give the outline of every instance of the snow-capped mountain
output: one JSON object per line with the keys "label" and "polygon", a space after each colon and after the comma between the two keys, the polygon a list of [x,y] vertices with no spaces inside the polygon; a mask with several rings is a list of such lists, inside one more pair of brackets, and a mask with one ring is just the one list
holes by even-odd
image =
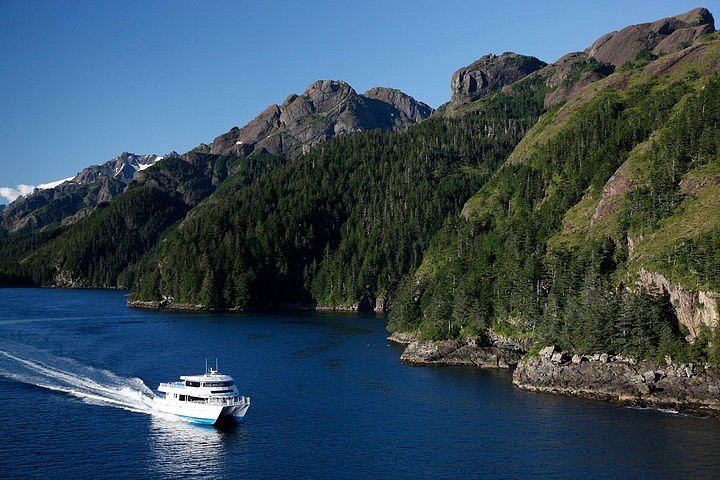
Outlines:
{"label": "snow-capped mountain", "polygon": [[145,169],[153,165],[165,157],[152,154],[150,155],[137,155],[132,153],[124,152],[120,155],[105,163],[85,168],[75,176],[72,180],[77,183],[84,184],[93,182],[102,176],[111,177],[125,184],[130,183],[137,172]]}

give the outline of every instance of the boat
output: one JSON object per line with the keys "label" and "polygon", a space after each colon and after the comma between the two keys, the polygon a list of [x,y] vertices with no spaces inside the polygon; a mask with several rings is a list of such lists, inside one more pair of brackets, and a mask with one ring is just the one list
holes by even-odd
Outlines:
{"label": "boat", "polygon": [[240,395],[234,380],[230,375],[223,374],[218,371],[217,364],[215,369],[208,368],[206,363],[205,373],[200,375],[181,376],[179,381],[163,383],[159,384],[158,390],[161,394],[153,398],[153,410],[178,416],[190,422],[211,425],[215,425],[226,421],[239,420],[244,417],[250,405],[250,398]]}

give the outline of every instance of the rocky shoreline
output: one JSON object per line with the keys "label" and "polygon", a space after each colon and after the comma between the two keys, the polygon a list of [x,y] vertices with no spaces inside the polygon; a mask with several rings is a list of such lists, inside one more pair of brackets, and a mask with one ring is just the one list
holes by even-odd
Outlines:
{"label": "rocky shoreline", "polygon": [[469,339],[437,341],[420,341],[414,333],[394,333],[387,339],[391,342],[406,345],[405,349],[400,358],[402,362],[411,365],[435,365],[458,366],[469,366],[481,368],[500,368],[507,369],[517,365],[525,352],[521,345],[503,337],[481,337]]}
{"label": "rocky shoreline", "polygon": [[605,401],[619,405],[658,409],[705,417],[720,418],[720,370],[701,365],[687,364],[678,365],[668,358],[665,363],[641,361],[603,353],[591,355],[570,355],[557,351],[552,346],[542,349],[539,355],[523,358],[530,347],[528,343],[516,341],[490,332],[488,336],[472,339],[433,341],[419,340],[416,333],[395,333],[387,339],[391,342],[406,346],[400,358],[403,363],[410,365],[434,365],[513,369],[513,384],[522,389],[535,392],[559,394]]}
{"label": "rocky shoreline", "polygon": [[600,400],[620,405],[669,410],[687,414],[720,418],[720,370],[691,364],[677,365],[668,358],[664,364],[642,361],[604,354],[588,356],[575,355],[571,357],[561,352],[556,352],[553,347],[545,347],[538,355],[520,362],[513,374],[513,384],[524,390],[569,395]]}

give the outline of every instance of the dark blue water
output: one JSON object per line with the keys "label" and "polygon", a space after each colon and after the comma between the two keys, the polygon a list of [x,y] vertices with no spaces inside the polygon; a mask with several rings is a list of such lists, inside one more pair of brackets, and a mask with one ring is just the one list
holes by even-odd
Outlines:
{"label": "dark blue water", "polygon": [[[124,292],[0,289],[0,468],[3,478],[225,478],[720,478],[720,422],[642,410],[625,409],[589,401],[520,391],[511,385],[509,373],[469,369],[404,367],[398,360],[401,349],[386,342],[385,319],[336,314],[272,315],[238,314],[183,314],[126,309]],[[140,394],[182,374],[202,373],[205,359],[218,357],[222,370],[236,377],[242,393],[252,397],[252,405],[243,423],[227,429],[196,426],[154,415],[140,399]]]}

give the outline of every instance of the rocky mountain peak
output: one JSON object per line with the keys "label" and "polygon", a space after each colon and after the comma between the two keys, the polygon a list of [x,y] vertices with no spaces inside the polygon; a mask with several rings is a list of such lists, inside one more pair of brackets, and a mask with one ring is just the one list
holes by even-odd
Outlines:
{"label": "rocky mountain peak", "polygon": [[336,80],[319,80],[308,86],[301,95],[291,94],[279,105],[271,105],[242,128],[235,127],[226,133],[215,138],[210,148],[210,153],[240,156],[264,149],[270,153],[292,157],[305,153],[315,146],[336,136],[348,135],[360,131],[374,129],[395,130],[405,128],[426,118],[433,112],[431,108],[398,90],[376,87],[360,96],[347,82]]}
{"label": "rocky mountain peak", "polygon": [[508,52],[499,56],[492,54],[485,55],[473,63],[455,72],[452,76],[451,85],[452,103],[462,103],[471,102],[518,80],[544,67],[546,63],[534,57]]}
{"label": "rocky mountain peak", "polygon": [[598,60],[618,67],[636,59],[643,54],[649,56],[660,56],[680,50],[692,44],[696,38],[702,35],[715,32],[714,19],[711,13],[705,8],[698,8],[683,14],[658,20],[654,22],[635,25],[630,26],[618,31],[608,33],[596,40],[585,52],[592,57]]}

